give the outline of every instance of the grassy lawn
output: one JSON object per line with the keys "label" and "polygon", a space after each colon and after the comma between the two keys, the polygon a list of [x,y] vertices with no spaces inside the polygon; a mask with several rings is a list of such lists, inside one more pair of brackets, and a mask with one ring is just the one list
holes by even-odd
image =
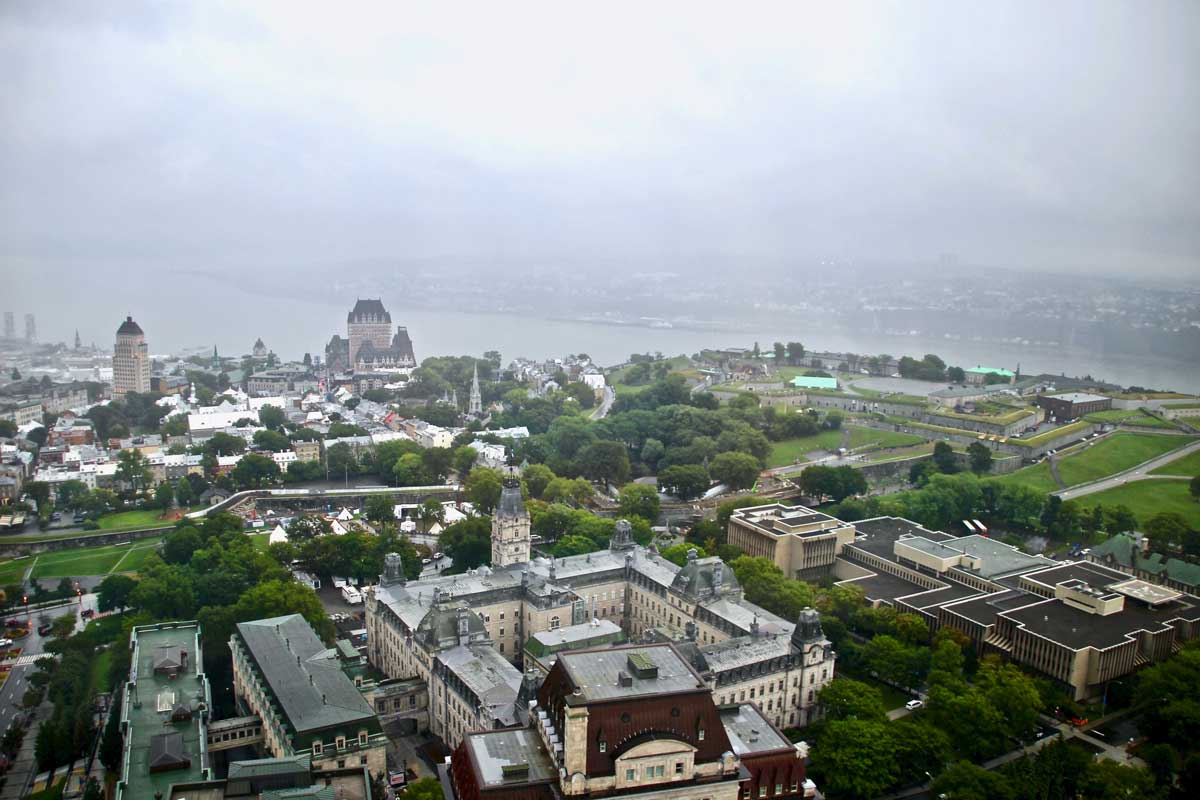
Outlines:
{"label": "grassy lawn", "polygon": [[1174,429],[1173,425],[1169,422],[1149,414],[1140,409],[1127,410],[1111,409],[1086,415],[1084,419],[1091,422],[1128,425],[1142,427],[1155,428]]}
{"label": "grassy lawn", "polygon": [[1177,421],[1194,430],[1200,433],[1200,418],[1196,417],[1180,417]]}
{"label": "grassy lawn", "polygon": [[54,552],[39,555],[32,577],[37,579],[105,575],[116,568],[123,572],[134,571],[139,568],[149,554],[156,551],[160,539],[138,540],[130,545],[119,545]]}
{"label": "grassy lawn", "polygon": [[1149,519],[1159,512],[1175,512],[1181,514],[1192,528],[1200,528],[1200,504],[1190,497],[1187,480],[1151,479],[1131,482],[1111,489],[1077,498],[1075,502],[1082,508],[1090,508],[1100,505],[1108,506],[1125,505],[1131,509],[1143,525]]}
{"label": "grassy lawn", "polygon": [[16,585],[21,583],[25,572],[32,562],[33,558],[25,558],[18,560],[10,560],[0,563],[0,586]]}
{"label": "grassy lawn", "polygon": [[824,431],[811,436],[794,438],[773,443],[771,450],[767,458],[767,467],[778,467],[794,463],[798,460],[803,460],[806,453],[816,450],[826,450],[837,447],[841,439],[841,431]]}
{"label": "grassy lawn", "polygon": [[177,521],[172,518],[162,519],[159,510],[135,510],[105,515],[97,520],[101,531],[147,528],[172,525]]}
{"label": "grassy lawn", "polygon": [[1172,461],[1151,471],[1151,474],[1180,475],[1193,476],[1200,474],[1200,451],[1195,451],[1190,454],[1181,458]]}
{"label": "grassy lawn", "polygon": [[262,533],[252,534],[248,535],[257,550],[265,551],[269,544],[270,531]]}
{"label": "grassy lawn", "polygon": [[1005,483],[1029,486],[1039,492],[1048,493],[1057,490],[1057,486],[1050,472],[1048,463],[1043,462],[1034,465],[1022,468],[998,478]]}
{"label": "grassy lawn", "polygon": [[850,444],[851,449],[872,445],[877,448],[904,447],[921,444],[927,442],[923,438],[915,435],[856,426],[846,426],[851,431]]}
{"label": "grassy lawn", "polygon": [[1067,486],[1072,486],[1102,478],[1128,469],[1186,444],[1186,440],[1180,437],[1124,432],[1117,432],[1059,461],[1059,472]]}
{"label": "grassy lawn", "polygon": [[[767,467],[785,466],[794,463],[799,459],[803,460],[805,454],[817,450],[833,450],[840,446],[842,439],[842,430],[826,430],[810,436],[785,440],[774,443],[767,459]],[[875,449],[889,447],[904,447],[921,444],[926,441],[919,436],[852,425],[844,426],[850,432],[849,445],[851,450],[869,446]]]}

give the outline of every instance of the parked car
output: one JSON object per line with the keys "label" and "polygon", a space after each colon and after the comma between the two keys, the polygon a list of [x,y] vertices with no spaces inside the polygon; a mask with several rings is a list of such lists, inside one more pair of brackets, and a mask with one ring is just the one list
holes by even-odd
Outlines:
{"label": "parked car", "polygon": [[0,648],[5,648],[13,646],[13,640],[8,638],[0,638]]}
{"label": "parked car", "polygon": [[51,630],[52,625],[48,624],[42,624],[37,629],[38,634],[44,636],[48,634]]}
{"label": "parked car", "polygon": [[90,609],[85,609],[80,612],[81,618],[86,619],[91,619],[94,617],[95,611],[89,608]]}
{"label": "parked car", "polygon": [[914,699],[909,701],[905,704],[905,708],[910,711],[913,711],[923,707],[923,702],[919,699]]}

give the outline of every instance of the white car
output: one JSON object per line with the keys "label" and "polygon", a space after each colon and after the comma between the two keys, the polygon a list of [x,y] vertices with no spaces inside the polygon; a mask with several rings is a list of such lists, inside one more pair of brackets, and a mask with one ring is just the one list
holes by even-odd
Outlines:
{"label": "white car", "polygon": [[905,704],[905,708],[910,711],[913,711],[923,707],[923,702],[919,699],[914,699],[909,701]]}
{"label": "white car", "polygon": [[0,647],[11,647],[13,644],[13,640],[8,638],[0,638]]}

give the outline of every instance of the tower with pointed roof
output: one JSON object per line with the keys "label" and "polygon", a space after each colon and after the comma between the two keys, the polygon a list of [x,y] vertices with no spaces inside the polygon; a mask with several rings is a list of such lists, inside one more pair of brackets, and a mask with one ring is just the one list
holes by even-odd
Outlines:
{"label": "tower with pointed roof", "polygon": [[500,499],[493,517],[491,538],[492,550],[491,567],[497,568],[514,564],[526,563],[530,560],[531,546],[531,523],[522,498],[520,482],[511,471],[504,481]]}
{"label": "tower with pointed roof", "polygon": [[483,412],[481,394],[478,375],[478,364],[476,361],[474,369],[467,412],[468,416],[477,417],[483,417]]}
{"label": "tower with pointed roof", "polygon": [[359,298],[354,308],[347,316],[348,364],[352,369],[357,360],[359,351],[367,342],[375,349],[387,349],[392,342],[391,316],[382,303],[381,299],[363,299]]}
{"label": "tower with pointed roof", "polygon": [[80,335],[78,329],[76,329],[75,333],[74,346],[74,350],[81,350],[81,340]]}

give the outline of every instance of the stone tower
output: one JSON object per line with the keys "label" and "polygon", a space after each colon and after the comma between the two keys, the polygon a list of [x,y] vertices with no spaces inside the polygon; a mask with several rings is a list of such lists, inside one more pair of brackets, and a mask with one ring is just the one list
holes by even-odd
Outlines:
{"label": "stone tower", "polygon": [[524,506],[519,480],[511,474],[505,480],[500,499],[493,517],[491,538],[492,548],[492,567],[496,568],[528,562],[530,558],[531,546],[531,527],[530,518]]}
{"label": "stone tower", "polygon": [[478,375],[478,366],[476,361],[470,390],[469,404],[467,411],[468,416],[477,417],[483,417],[483,411]]}
{"label": "stone tower", "polygon": [[385,587],[395,585],[403,585],[405,582],[402,559],[399,553],[392,552],[385,555],[384,566],[384,572],[380,577],[380,584]]}

